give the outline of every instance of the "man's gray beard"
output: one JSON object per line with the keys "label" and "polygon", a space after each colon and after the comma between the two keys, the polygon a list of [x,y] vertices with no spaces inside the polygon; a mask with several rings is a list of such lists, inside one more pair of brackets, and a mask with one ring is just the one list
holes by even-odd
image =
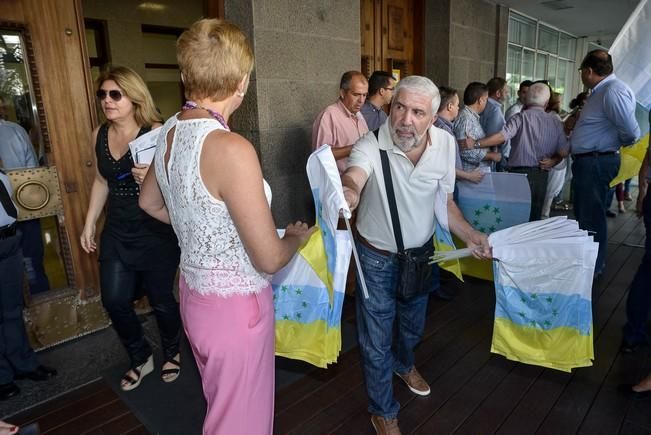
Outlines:
{"label": "man's gray beard", "polygon": [[426,132],[420,136],[416,135],[413,139],[409,140],[408,143],[401,143],[402,139],[398,136],[394,128],[390,126],[390,134],[393,142],[403,153],[407,153],[412,150],[416,148],[424,136]]}

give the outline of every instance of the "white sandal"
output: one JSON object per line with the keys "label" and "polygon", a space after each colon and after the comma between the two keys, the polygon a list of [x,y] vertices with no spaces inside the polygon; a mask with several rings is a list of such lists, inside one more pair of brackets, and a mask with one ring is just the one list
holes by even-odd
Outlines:
{"label": "white sandal", "polygon": [[[122,377],[122,381],[120,386],[123,391],[130,391],[138,387],[145,376],[153,371],[154,367],[153,359],[153,355],[150,355],[146,362],[139,366],[135,367],[131,369]],[[136,374],[135,378],[128,373],[132,371]]]}

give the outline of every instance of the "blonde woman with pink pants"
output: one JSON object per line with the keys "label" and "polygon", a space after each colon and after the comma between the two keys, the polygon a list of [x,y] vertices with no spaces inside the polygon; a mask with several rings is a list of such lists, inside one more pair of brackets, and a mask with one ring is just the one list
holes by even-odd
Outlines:
{"label": "blonde woman with pink pants", "polygon": [[192,25],[177,41],[177,56],[187,100],[181,112],[169,119],[161,129],[154,161],[142,187],[140,198],[140,207],[159,220],[171,223],[177,235],[181,249],[180,307],[183,323],[201,375],[203,392],[207,402],[207,412],[203,428],[204,434],[271,434],[273,429],[274,373],[274,313],[268,276],[283,267],[313,230],[301,222],[289,225],[283,238],[279,238],[270,210],[271,192],[263,177],[255,150],[245,138],[229,131],[228,120],[245,97],[253,64],[253,54],[244,34],[234,25],[221,20],[205,19]]}

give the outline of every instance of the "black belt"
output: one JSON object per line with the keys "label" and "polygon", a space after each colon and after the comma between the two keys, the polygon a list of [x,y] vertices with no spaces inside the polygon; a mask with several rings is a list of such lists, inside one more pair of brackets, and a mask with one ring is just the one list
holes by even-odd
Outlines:
{"label": "black belt", "polygon": [[15,222],[11,224],[0,228],[0,240],[2,239],[6,239],[12,237],[16,235],[16,224]]}
{"label": "black belt", "polygon": [[611,151],[601,152],[593,151],[591,152],[582,153],[576,154],[572,154],[573,158],[590,157],[596,157],[600,156],[613,155],[618,153],[618,151]]}

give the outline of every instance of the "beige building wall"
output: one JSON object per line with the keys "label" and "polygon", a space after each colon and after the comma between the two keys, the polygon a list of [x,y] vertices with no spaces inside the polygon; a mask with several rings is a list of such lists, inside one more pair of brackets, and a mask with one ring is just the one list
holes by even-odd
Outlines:
{"label": "beige building wall", "polygon": [[147,69],[144,64],[176,64],[175,43],[176,37],[172,35],[164,35],[142,34],[142,24],[181,28],[188,28],[191,24],[205,15],[203,0],[159,0],[149,3],[149,7],[142,7],[148,3],[130,0],[82,0],[82,11],[85,18],[105,20],[106,24],[110,55],[112,64],[128,66],[140,74],[148,85],[157,107],[164,117],[168,117],[180,110],[181,96],[179,81],[179,71],[172,69]]}

